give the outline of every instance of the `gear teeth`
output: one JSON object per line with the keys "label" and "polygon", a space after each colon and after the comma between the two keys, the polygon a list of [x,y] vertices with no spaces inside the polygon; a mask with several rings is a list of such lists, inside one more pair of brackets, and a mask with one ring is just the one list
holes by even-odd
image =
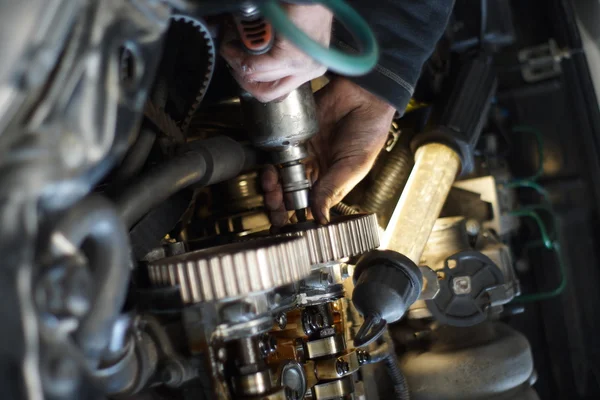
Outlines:
{"label": "gear teeth", "polygon": [[181,125],[181,129],[184,134],[186,134],[193,117],[201,103],[206,93],[214,72],[216,55],[216,48],[210,32],[204,22],[198,19],[179,14],[171,15],[172,20],[190,25],[197,29],[198,32],[203,35],[207,46],[208,55],[207,68],[204,80],[195,97],[195,99]]}
{"label": "gear teeth", "polygon": [[304,279],[311,271],[306,237],[293,237],[267,238],[215,247],[188,253],[152,262],[148,266],[149,277],[152,284],[160,287],[179,286],[183,304],[189,304],[235,298],[269,290]]}
{"label": "gear teeth", "polygon": [[376,214],[355,214],[342,217],[333,220],[329,224],[296,232],[285,234],[285,236],[292,236],[297,235],[306,237],[311,266],[324,264],[345,258],[357,256],[374,249],[380,246],[379,229]]}
{"label": "gear teeth", "polygon": [[165,111],[155,106],[152,102],[148,100],[145,105],[144,110],[144,115],[157,126],[160,131],[177,143],[185,143],[185,137],[178,125]]}

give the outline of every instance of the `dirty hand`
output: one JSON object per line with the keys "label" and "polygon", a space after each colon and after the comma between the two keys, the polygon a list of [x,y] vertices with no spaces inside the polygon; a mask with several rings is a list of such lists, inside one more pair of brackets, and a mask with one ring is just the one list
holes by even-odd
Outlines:
{"label": "dirty hand", "polygon": [[[314,219],[323,225],[329,221],[329,209],[336,204],[359,182],[365,177],[386,141],[395,110],[392,106],[348,80],[343,78],[336,78],[316,94],[317,107],[319,116],[320,130],[308,143],[309,159],[306,166],[313,184],[311,195],[311,208]],[[284,206],[281,185],[278,181],[277,169],[271,166],[263,172],[262,183],[265,194],[265,204],[271,212],[271,223],[279,227],[287,222],[288,214]]]}
{"label": "dirty hand", "polygon": [[[221,54],[231,67],[233,75],[243,89],[247,91],[261,102],[268,102],[283,97],[304,83],[324,74],[326,69],[298,49],[287,40],[276,36],[272,49],[268,53],[260,55],[252,55],[247,53],[234,41],[226,42],[221,49]],[[292,5],[288,4],[284,6],[291,21],[309,36],[325,46],[329,45],[331,35],[332,13],[321,5]]]}

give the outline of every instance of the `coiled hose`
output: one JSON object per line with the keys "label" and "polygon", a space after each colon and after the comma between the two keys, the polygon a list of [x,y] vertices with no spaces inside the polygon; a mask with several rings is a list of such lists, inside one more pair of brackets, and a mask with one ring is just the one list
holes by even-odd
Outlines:
{"label": "coiled hose", "polygon": [[410,400],[410,391],[405,377],[400,368],[391,337],[388,330],[386,329],[382,336],[383,342],[378,348],[370,353],[369,363],[374,364],[379,362],[383,362],[391,379],[394,386],[394,396],[396,400]]}
{"label": "coiled hose", "polygon": [[357,207],[349,205],[343,202],[340,202],[331,208],[336,213],[343,216],[352,215],[360,213],[360,211]]}
{"label": "coiled hose", "polygon": [[408,386],[405,378],[399,366],[397,356],[393,353],[389,353],[383,360],[384,364],[393,383],[394,387],[394,392],[396,400],[410,400],[410,394]]}
{"label": "coiled hose", "polygon": [[370,189],[366,194],[360,208],[366,212],[381,212],[387,203],[397,194],[402,191],[407,182],[414,163],[413,156],[407,145],[399,143],[397,143],[389,154],[377,178]]}

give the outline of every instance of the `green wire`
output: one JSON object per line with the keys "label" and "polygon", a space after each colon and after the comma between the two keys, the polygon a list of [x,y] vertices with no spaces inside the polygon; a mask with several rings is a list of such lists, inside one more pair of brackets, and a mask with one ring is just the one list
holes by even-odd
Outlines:
{"label": "green wire", "polygon": [[549,229],[547,230],[548,234],[552,241],[554,241],[556,236],[556,229],[555,227],[557,218],[555,213],[550,204],[537,204],[521,208],[517,211],[531,211],[536,212],[541,210],[549,214],[552,220],[551,230]]}
{"label": "green wire", "polygon": [[336,19],[344,25],[352,34],[362,52],[357,54],[347,53],[325,47],[311,38],[290,21],[278,0],[267,0],[258,6],[261,13],[272,25],[276,32],[285,37],[299,49],[332,71],[349,76],[357,76],[366,74],[374,68],[379,58],[379,48],[375,36],[366,21],[350,6],[343,0],[320,0],[314,3],[323,5],[332,11]]}
{"label": "green wire", "polygon": [[507,184],[508,187],[519,188],[529,188],[533,189],[543,197],[546,203],[527,207],[512,211],[509,214],[520,217],[528,217],[534,219],[538,226],[543,240],[528,243],[525,247],[526,251],[534,247],[543,246],[549,250],[554,251],[556,255],[560,274],[560,283],[552,290],[529,294],[521,295],[512,300],[513,303],[522,303],[535,302],[553,298],[558,296],[563,293],[567,286],[566,269],[566,265],[558,241],[553,241],[543,221],[536,210],[544,210],[552,215],[553,225],[556,225],[557,218],[551,206],[550,197],[548,191],[536,182],[543,174],[544,151],[543,138],[540,131],[530,126],[519,125],[512,128],[512,132],[529,133],[534,134],[536,139],[538,149],[539,161],[537,171],[530,177],[515,179]]}
{"label": "green wire", "polygon": [[553,246],[553,242],[548,234],[546,227],[543,221],[537,212],[535,212],[533,208],[523,208],[525,209],[512,210],[509,214],[514,216],[521,217],[529,217],[533,219],[537,224],[539,228],[542,238],[544,244],[546,248],[552,250]]}
{"label": "green wire", "polygon": [[530,180],[525,180],[520,179],[509,182],[506,187],[513,188],[529,188],[533,189],[543,197],[546,203],[550,204],[551,202],[549,192],[545,189],[539,184],[535,182]]}
{"label": "green wire", "polygon": [[[516,303],[522,303],[535,302],[550,299],[561,295],[565,290],[567,285],[566,270],[566,265],[561,252],[558,242],[553,242],[552,247],[556,255],[560,274],[560,283],[552,290],[518,296],[511,302]],[[525,247],[528,249],[536,246],[534,243]],[[538,246],[543,244],[545,247],[545,243],[538,241],[537,244]]]}
{"label": "green wire", "polygon": [[528,243],[525,247],[528,250],[534,247],[542,246],[556,253],[560,276],[560,281],[557,287],[549,291],[527,294],[516,297],[513,301],[520,303],[540,301],[556,297],[563,293],[567,285],[566,272],[566,265],[558,241],[551,240],[545,225],[542,219],[534,210],[541,209],[550,213],[553,217],[554,224],[556,224],[556,217],[551,207],[547,205],[537,205],[513,211],[510,214],[521,217],[529,217],[534,219],[538,226],[542,236],[542,240]]}
{"label": "green wire", "polygon": [[516,133],[526,133],[533,134],[536,139],[538,150],[539,161],[537,171],[532,176],[524,178],[518,178],[513,182],[518,182],[535,181],[543,175],[544,169],[543,160],[544,162],[544,149],[543,138],[541,132],[537,129],[533,127],[524,125],[517,125],[512,127],[512,131]]}

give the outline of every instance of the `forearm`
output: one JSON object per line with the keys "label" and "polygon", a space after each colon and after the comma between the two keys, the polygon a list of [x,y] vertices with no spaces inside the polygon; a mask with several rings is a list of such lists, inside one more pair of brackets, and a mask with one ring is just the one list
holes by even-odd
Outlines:
{"label": "forearm", "polygon": [[[351,79],[364,88],[384,99],[402,114],[412,94],[423,65],[430,56],[443,33],[452,10],[454,0],[379,0],[376,5],[366,0],[348,0],[369,23],[375,33],[381,48],[381,56],[377,67],[368,75]],[[351,38],[342,26],[335,25],[333,44],[340,47],[352,47],[353,43]]]}

